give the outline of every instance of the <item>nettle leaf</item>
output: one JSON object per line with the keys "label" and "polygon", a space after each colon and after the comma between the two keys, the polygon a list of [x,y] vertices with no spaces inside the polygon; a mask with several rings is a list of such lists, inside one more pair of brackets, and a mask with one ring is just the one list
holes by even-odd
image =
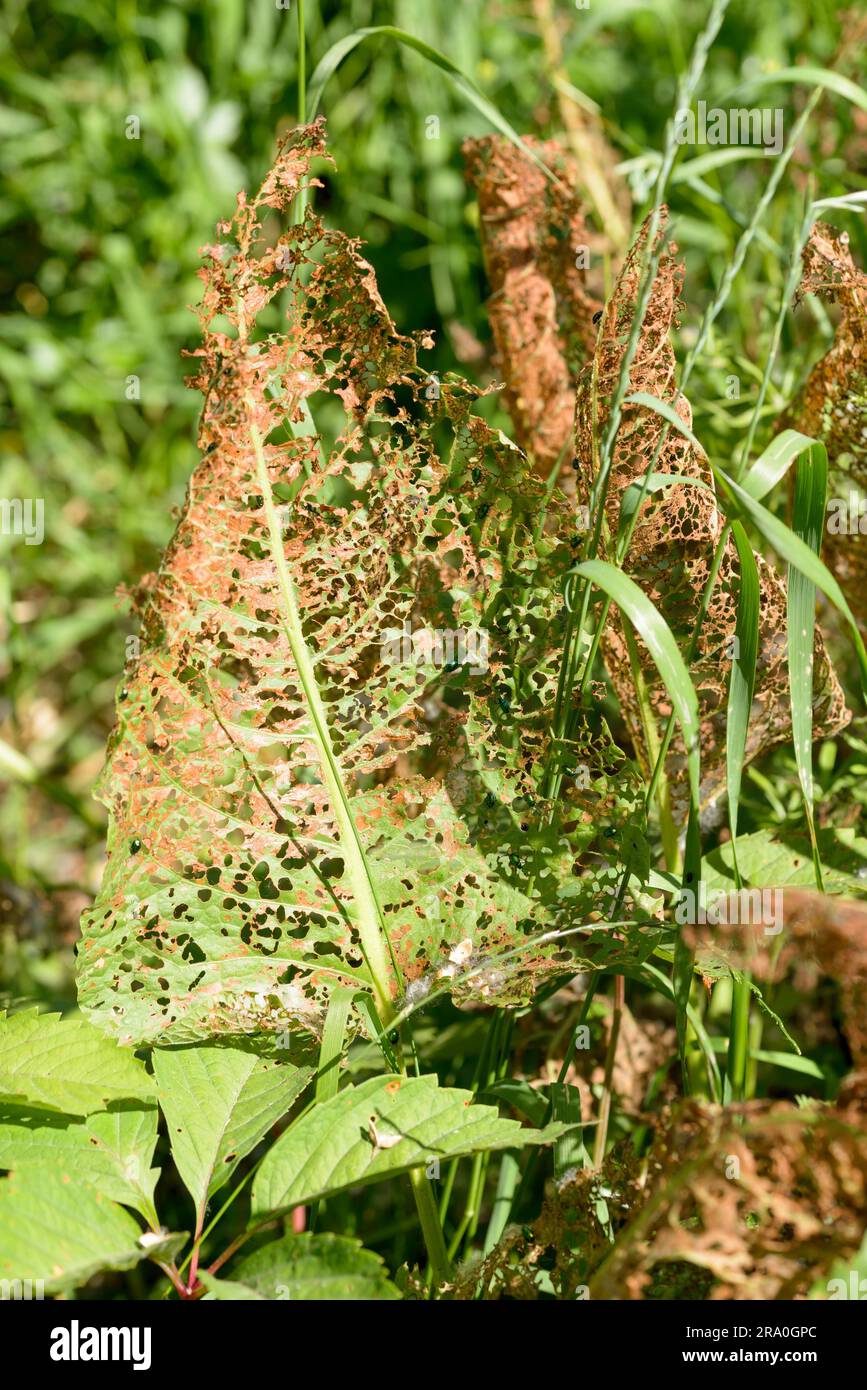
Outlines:
{"label": "nettle leaf", "polygon": [[238,1281],[220,1278],[211,1274],[207,1271],[203,1271],[198,1275],[199,1281],[208,1291],[203,1297],[203,1301],[267,1301],[265,1296],[256,1292],[251,1288]]}
{"label": "nettle leaf", "polygon": [[[763,830],[738,838],[737,861],[743,880],[748,884],[760,888],[813,887],[815,880],[810,841],[806,834],[787,834],[784,839],[768,831]],[[837,830],[826,828],[817,831],[817,841],[822,861],[826,890],[830,894],[863,897],[867,891],[863,875],[867,860],[867,839],[850,829]],[[736,886],[731,842],[726,842],[704,858],[703,876],[709,893],[730,891]]]}
{"label": "nettle leaf", "polygon": [[173,1050],[156,1048],[153,1058],[159,1101],[165,1115],[174,1161],[200,1216],[211,1198],[228,1181],[240,1161],[252,1150],[273,1124],[285,1114],[313,1076],[313,1068],[300,1068],[259,1056],[239,1048],[206,1045]]}
{"label": "nettle leaf", "polygon": [[134,1208],[154,1227],[157,1223],[153,1194],[160,1170],[151,1167],[157,1136],[157,1106],[115,1101],[109,1110],[95,1113],[84,1119],[0,1103],[0,1168],[50,1167],[65,1179],[94,1186],[107,1197]]}
{"label": "nettle leaf", "polygon": [[222,1281],[200,1275],[216,1298],[306,1301],[322,1300],[399,1300],[400,1292],[389,1279],[383,1261],[374,1252],[364,1249],[358,1241],[329,1233],[309,1234],[286,1235],[261,1247],[233,1266],[231,1280]]}
{"label": "nettle leaf", "polygon": [[0,1015],[0,1100],[78,1115],[86,1115],[105,1108],[112,1101],[128,1099],[148,1100],[153,1094],[153,1083],[144,1066],[132,1053],[106,1038],[85,1019],[62,1020],[58,1014],[39,1014],[33,1009],[9,1016]]}
{"label": "nettle leaf", "polygon": [[[177,1042],[290,1029],[320,1036],[328,999],[335,986],[369,991],[386,1023],[412,986],[425,990],[438,979],[494,1004],[527,1002],[539,980],[584,962],[634,960],[644,941],[595,929],[602,895],[616,882],[618,845],[641,834],[643,811],[637,775],[594,715],[566,748],[551,750],[548,736],[562,639],[562,585],[579,541],[565,501],[547,500],[518,448],[474,413],[479,391],[456,379],[430,379],[417,364],[418,343],[397,334],[356,245],[311,215],[271,242],[261,229],[292,203],[312,158],[324,155],[322,123],[292,132],[255,199],[244,198],[207,257],[198,384],[205,396],[199,439],[203,457],[191,480],[184,512],[158,574],[141,588],[141,657],[122,694],[101,793],[111,812],[108,865],[99,898],[84,918],[78,964],[81,1007],[125,1042]],[[569,762],[558,807],[545,806],[540,789],[552,754]],[[288,333],[270,332],[278,293],[288,306]],[[543,935],[572,932],[562,944]]]}
{"label": "nettle leaf", "polygon": [[148,1254],[140,1242],[141,1230],[132,1216],[100,1193],[78,1183],[73,1177],[38,1166],[14,1172],[0,1181],[0,1278],[44,1280],[45,1292],[52,1293],[82,1284],[101,1270],[127,1270]]}
{"label": "nettle leaf", "polygon": [[474,1103],[471,1091],[440,1087],[434,1074],[412,1077],[375,1077],[357,1086],[346,1086],[337,1096],[307,1112],[282,1135],[266,1155],[254,1179],[252,1194],[252,1221],[272,1213],[283,1211],[348,1187],[376,1182],[430,1162],[478,1152],[552,1142],[570,1127],[555,1123],[542,1130],[523,1128],[518,1121],[501,1118],[495,1108]]}

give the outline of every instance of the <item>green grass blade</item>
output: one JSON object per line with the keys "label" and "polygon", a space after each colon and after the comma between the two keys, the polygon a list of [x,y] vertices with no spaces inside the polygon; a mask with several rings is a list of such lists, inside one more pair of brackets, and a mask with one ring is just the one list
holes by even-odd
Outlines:
{"label": "green grass blade", "polygon": [[775,1050],[752,1049],[750,1055],[752,1060],[815,1079],[822,1082],[826,1080],[825,1075],[816,1062],[809,1058]]}
{"label": "green grass blade", "polygon": [[755,500],[760,500],[769,493],[786,473],[794,461],[815,443],[814,439],[795,430],[786,429],[778,435],[751,466],[740,480],[741,485]]}
{"label": "green grass blade", "polygon": [[250,436],[256,459],[257,476],[268,526],[271,550],[277,573],[285,627],[310,717],[325,785],[328,790],[344,853],[358,913],[358,928],[363,955],[372,975],[378,1011],[387,1023],[394,1014],[390,984],[395,976],[393,957],[374,883],[361,838],[353,817],[339,764],[334,752],[324,705],[316,680],[315,667],[304,636],[295,589],[285,557],[281,522],[276,509],[264,452],[264,442],[255,424],[250,424]]}
{"label": "green grass blade", "polygon": [[687,753],[691,796],[697,807],[699,798],[700,762],[698,701],[688,670],[669,627],[654,605],[635,582],[612,565],[601,560],[589,560],[580,564],[571,572],[582,576],[613,600],[628,619],[649,650],[669,694],[684,736]]}
{"label": "green grass blade", "polygon": [[736,851],[739,800],[748,728],[754,692],[758,641],[760,593],[758,571],[750,542],[741,523],[733,522],[732,531],[739,558],[740,580],[736,627],[736,649],[732,663],[728,700],[726,754],[730,830],[732,842],[733,866],[737,888],[741,887]]}
{"label": "green grass blade", "polygon": [[735,513],[739,510],[749,518],[764,537],[787,562],[807,577],[834,605],[845,618],[850,628],[861,675],[862,691],[867,699],[867,651],[852,612],[837,581],[813,550],[784,523],[747,492],[720,468],[713,466],[714,475]]}
{"label": "green grass blade", "polygon": [[312,120],[317,113],[325,85],[347,55],[351,52],[366,38],[378,36],[392,39],[416,51],[429,62],[444,72],[459,93],[497,130],[519,148],[553,181],[557,182],[556,176],[538,157],[496,107],[445,54],[407,31],[392,25],[378,25],[358,29],[333,44],[323,56],[311,77],[307,93],[308,120]]}
{"label": "green grass blade", "polygon": [[[816,584],[806,575],[790,562],[788,572],[787,633],[790,692],[794,749],[812,847],[817,887],[824,892],[820,858],[815,833],[812,761],[813,707],[813,655],[815,624]],[[793,516],[794,531],[818,557],[823,533],[828,471],[827,452],[824,445],[815,442],[800,458],[796,476]]]}
{"label": "green grass blade", "polygon": [[[695,955],[694,948],[687,943],[683,929],[676,936],[673,961],[672,982],[675,1005],[678,1045],[681,1061],[684,1089],[688,1095],[691,1088],[687,1051],[689,1019],[688,1012],[691,989],[694,976]],[[690,810],[686,836],[682,885],[682,893],[692,895],[692,901],[697,903],[701,880],[702,866],[700,825],[697,801],[693,800]]]}
{"label": "green grass blade", "polygon": [[831,70],[813,65],[800,66],[783,68],[751,78],[749,83],[751,87],[793,83],[820,88],[831,91],[867,113],[867,93],[854,82]]}
{"label": "green grass blade", "polygon": [[338,1092],[340,1061],[345,1047],[347,1024],[353,999],[358,992],[354,986],[344,986],[333,990],[330,995],[320,1049],[316,1086],[316,1102],[328,1100]]}
{"label": "green grass blade", "polygon": [[[709,1091],[712,1101],[718,1102],[722,1094],[722,1084],[718,1066],[714,1053],[714,1041],[707,1032],[700,1013],[689,1003],[687,1009],[687,1019],[694,1032],[705,1061]],[[626,977],[648,985],[670,999],[674,999],[673,987],[666,974],[657,966],[650,962],[644,962],[640,969],[628,969],[624,971]]]}

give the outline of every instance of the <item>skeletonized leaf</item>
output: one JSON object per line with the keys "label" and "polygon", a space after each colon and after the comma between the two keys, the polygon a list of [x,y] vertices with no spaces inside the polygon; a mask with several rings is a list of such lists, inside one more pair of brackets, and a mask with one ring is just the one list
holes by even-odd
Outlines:
{"label": "skeletonized leaf", "polygon": [[[182,1042],[288,1029],[319,1035],[333,988],[370,991],[385,1022],[411,987],[424,990],[439,979],[496,1004],[522,1002],[557,968],[634,959],[642,942],[586,928],[586,938],[533,947],[539,933],[581,930],[617,875],[616,844],[641,835],[643,810],[635,773],[598,718],[582,720],[572,744],[556,751],[571,771],[556,809],[544,805],[542,790],[562,634],[562,584],[573,558],[574,529],[565,503],[552,500],[540,530],[544,491],[519,450],[475,413],[479,391],[454,378],[435,382],[417,365],[418,344],[397,334],[357,247],[311,215],[266,245],[261,223],[292,204],[312,158],[324,155],[322,125],[292,132],[256,197],[244,198],[207,257],[198,384],[205,396],[197,467],[179,525],[158,574],[142,586],[142,654],[122,693],[101,794],[111,810],[108,864],[98,901],[85,917],[78,959],[80,1001],[91,1017],[126,1041]],[[288,307],[288,333],[266,333],[255,320],[279,293]]]}
{"label": "skeletonized leaf", "polygon": [[84,1119],[0,1103],[0,1168],[50,1167],[65,1177],[94,1187],[114,1201],[133,1207],[152,1225],[157,1225],[153,1194],[160,1170],[151,1167],[157,1136],[157,1106],[115,1101],[110,1110],[97,1112]]}
{"label": "skeletonized leaf", "polygon": [[203,1212],[210,1198],[228,1181],[238,1164],[287,1111],[311,1079],[312,1068],[299,1068],[263,1057],[242,1048],[206,1045],[177,1049],[155,1049],[154,1066],[159,1101],[166,1117],[174,1161],[199,1213]]}
{"label": "skeletonized leaf", "polygon": [[15,1172],[0,1181],[0,1279],[41,1279],[49,1293],[80,1285],[102,1269],[127,1270],[139,1262],[148,1253],[140,1243],[141,1229],[131,1215],[97,1191],[81,1185],[70,1176],[38,1166]]}
{"label": "skeletonized leaf", "polygon": [[[667,622],[681,651],[693,636],[701,598],[723,522],[707,460],[691,440],[691,408],[677,388],[675,355],[669,336],[677,321],[682,270],[675,258],[677,248],[669,245],[662,252],[629,382],[631,403],[625,405],[614,452],[606,503],[606,518],[610,536],[618,535],[621,499],[646,473],[664,431],[668,432],[654,467],[656,472],[677,474],[701,481],[703,487],[679,485],[647,495],[622,568],[638,583]],[[713,801],[725,788],[728,667],[728,639],[735,634],[738,591],[736,547],[728,540],[690,673],[699,697],[701,723],[702,807]],[[608,404],[617,381],[632,322],[647,223],[628,256],[602,320],[594,364],[585,368],[578,385],[576,448],[580,498],[589,499],[597,461],[593,442],[606,427]],[[786,594],[780,580],[759,555],[760,619],[755,697],[743,758],[745,763],[789,737],[791,727],[785,641]],[[610,625],[603,648],[607,667],[638,750],[645,750],[644,730],[630,672],[625,638],[619,618]],[[848,716],[819,632],[814,643],[816,731],[829,734],[840,728]],[[682,740],[675,737],[666,764],[676,810],[684,811],[687,762]],[[661,727],[669,713],[668,695],[654,671],[652,657],[640,651],[650,701]],[[659,402],[682,421],[683,429],[674,429],[661,418]]]}
{"label": "skeletonized leaf", "polygon": [[515,146],[498,136],[467,141],[463,147],[468,177],[477,192],[485,266],[492,293],[487,308],[498,357],[497,368],[505,383],[504,397],[517,440],[533,460],[535,468],[546,478],[561,458],[567,473],[570,457],[566,453],[574,418],[574,375],[592,353],[596,335],[593,317],[602,306],[588,286],[586,270],[578,263],[582,246],[588,250],[591,236],[574,189],[578,180],[575,161],[565,157],[559,143],[528,140],[544,162],[560,174],[560,182],[552,183]]}
{"label": "skeletonized leaf", "polygon": [[816,224],[803,253],[803,275],[797,298],[810,294],[822,295],[840,306],[840,316],[831,348],[813,368],[802,395],[790,413],[796,428],[825,441],[829,457],[829,499],[823,548],[826,563],[835,574],[863,633],[867,633],[867,556],[861,526],[867,492],[867,275],[854,264],[846,234],[822,222]]}
{"label": "skeletonized leaf", "polygon": [[525,1129],[516,1121],[501,1118],[494,1107],[471,1103],[473,1093],[455,1088],[440,1088],[435,1075],[411,1077],[376,1077],[357,1086],[348,1086],[333,1099],[307,1112],[271,1147],[255,1177],[252,1192],[252,1212],[254,1220],[272,1212],[282,1211],[347,1187],[375,1182],[429,1162],[482,1151],[547,1143],[557,1138],[568,1127],[552,1125],[543,1130]]}
{"label": "skeletonized leaf", "polygon": [[127,1099],[148,1100],[153,1094],[153,1082],[141,1062],[82,1019],[62,1019],[57,1014],[39,1014],[33,1009],[10,1016],[0,1016],[0,1098],[22,1105],[35,1106],[77,1115],[86,1115],[102,1109],[112,1101]]}

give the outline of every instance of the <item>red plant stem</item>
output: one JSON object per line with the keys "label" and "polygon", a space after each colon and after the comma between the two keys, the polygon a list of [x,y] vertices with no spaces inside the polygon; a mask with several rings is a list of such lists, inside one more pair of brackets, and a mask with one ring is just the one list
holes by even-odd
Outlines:
{"label": "red plant stem", "polygon": [[201,1240],[204,1221],[204,1205],[197,1213],[196,1226],[194,1236],[194,1247],[190,1265],[187,1287],[188,1295],[192,1293],[196,1285]]}
{"label": "red plant stem", "polygon": [[183,1300],[189,1297],[188,1291],[181,1278],[174,1263],[168,1264],[161,1261],[157,1261],[158,1266],[170,1281],[178,1294]]}
{"label": "red plant stem", "polygon": [[238,1249],[254,1234],[276,1223],[272,1221],[262,1223],[253,1229],[243,1232],[231,1242],[217,1259],[209,1266],[208,1273],[215,1274]]}

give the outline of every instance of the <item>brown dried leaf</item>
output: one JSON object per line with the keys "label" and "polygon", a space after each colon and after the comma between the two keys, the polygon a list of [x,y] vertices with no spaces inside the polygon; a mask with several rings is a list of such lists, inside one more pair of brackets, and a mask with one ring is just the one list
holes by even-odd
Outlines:
{"label": "brown dried leaf", "polygon": [[750,923],[744,922],[745,912],[722,910],[713,926],[684,928],[691,945],[714,961],[736,970],[746,970],[763,981],[778,982],[794,969],[810,964],[839,984],[844,1029],[855,1067],[867,1073],[867,903],[789,887],[773,890],[782,899],[782,919],[769,930],[754,918]]}
{"label": "brown dried leaf", "polygon": [[[792,426],[825,442],[829,457],[829,510],[822,556],[836,575],[863,632],[867,633],[867,545],[858,525],[861,507],[867,512],[867,276],[855,266],[848,244],[848,235],[822,223],[817,223],[803,252],[803,275],[795,304],[808,294],[822,295],[838,306],[839,314],[833,345],[811,372],[800,399],[788,416]],[[854,507],[849,496],[854,492]]]}
{"label": "brown dried leaf", "polygon": [[[701,597],[724,522],[711,490],[675,484],[651,496],[642,510],[623,569],[639,584],[669,624],[680,650],[684,652],[695,630]],[[728,543],[690,672],[699,698],[702,727],[702,805],[707,808],[726,787],[725,748],[729,670],[728,641],[734,634],[738,596],[736,548]],[[578,384],[576,447],[580,499],[587,503],[596,473],[596,441],[604,431],[632,322],[647,228],[646,223],[628,256],[602,321],[594,365],[585,367]],[[755,697],[746,750],[747,762],[788,738],[791,730],[785,633],[786,590],[769,565],[757,556],[761,588],[760,625]],[[676,385],[676,362],[670,336],[679,312],[682,271],[671,243],[662,252],[629,383],[629,393],[644,392],[670,404],[689,428],[692,410]],[[610,536],[617,533],[623,492],[646,472],[666,425],[657,413],[643,406],[627,405],[617,437],[606,502],[606,522]],[[613,617],[603,645],[606,664],[637,750],[649,769],[650,762],[621,619]],[[814,649],[815,692],[814,703],[816,736],[836,732],[848,719],[841,690],[829,662],[821,634],[817,630]],[[712,475],[704,457],[678,432],[670,427],[654,471],[694,477],[712,488]],[[676,734],[666,765],[677,815],[684,815],[687,796],[686,758],[681,738]],[[639,644],[642,674],[660,734],[671,707],[648,652]]]}
{"label": "brown dried leaf", "polygon": [[532,460],[535,470],[545,477],[563,454],[567,463],[574,413],[574,379],[581,364],[592,354],[596,333],[593,317],[602,307],[588,285],[588,272],[576,266],[576,253],[592,241],[578,198],[572,192],[577,179],[575,164],[554,141],[524,140],[561,180],[555,184],[513,144],[500,135],[466,141],[464,148],[467,176],[477,191],[485,266],[492,293],[488,303],[488,314],[497,350],[497,366],[505,381],[505,398],[517,441]]}
{"label": "brown dried leaf", "polygon": [[851,1261],[860,1247],[867,1215],[867,1132],[863,1087],[847,1086],[835,1108],[818,1102],[801,1108],[787,1103],[763,1101],[726,1109],[690,1102],[664,1115],[648,1155],[641,1160],[627,1143],[610,1153],[601,1171],[582,1170],[550,1195],[533,1227],[509,1227],[496,1249],[481,1265],[461,1271],[453,1296],[458,1299],[476,1298],[480,1281],[488,1298],[557,1299],[787,1299],[805,1297],[828,1276],[836,1260]]}
{"label": "brown dried leaf", "polygon": [[[657,1138],[649,1154],[642,1207],[590,1284],[591,1297],[641,1298],[666,1296],[666,1268],[682,1279],[691,1270],[694,1290],[701,1270],[715,1282],[708,1295],[714,1299],[788,1299],[806,1296],[837,1259],[851,1260],[860,1246],[867,1212],[867,1131],[862,1103],[851,1092],[836,1110],[818,1103],[801,1108],[784,1103],[758,1102],[727,1110],[691,1104],[681,1109]],[[680,1289],[674,1296],[691,1296]]]}

